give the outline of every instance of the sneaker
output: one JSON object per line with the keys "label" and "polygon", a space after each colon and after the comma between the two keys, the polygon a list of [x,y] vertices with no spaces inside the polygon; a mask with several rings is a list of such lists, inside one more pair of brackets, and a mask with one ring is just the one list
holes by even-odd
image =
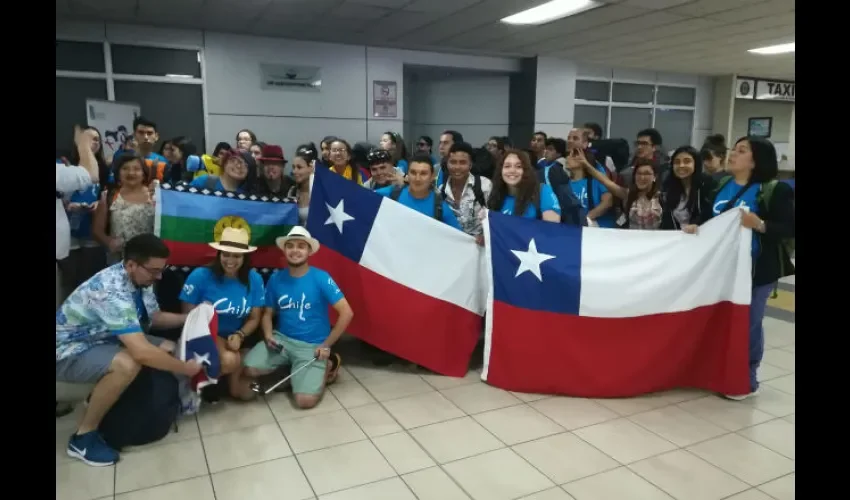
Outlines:
{"label": "sneaker", "polygon": [[84,434],[73,434],[69,440],[68,446],[66,451],[68,456],[79,459],[90,466],[109,466],[115,464],[119,458],[119,453],[106,444],[106,443],[97,431],[92,431]]}
{"label": "sneaker", "polygon": [[723,395],[721,396],[725,398],[734,401],[742,401],[754,396],[758,395],[758,390],[757,390],[750,393],[741,395]]}

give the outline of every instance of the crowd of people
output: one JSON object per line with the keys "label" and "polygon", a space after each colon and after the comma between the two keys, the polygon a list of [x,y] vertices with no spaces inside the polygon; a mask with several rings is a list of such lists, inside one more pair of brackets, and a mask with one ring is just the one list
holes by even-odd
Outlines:
{"label": "crowd of people", "polygon": [[[763,319],[768,298],[780,278],[795,273],[787,244],[795,235],[794,193],[790,185],[778,181],[777,151],[767,139],[743,136],[728,150],[722,136],[710,136],[700,150],[684,144],[667,154],[657,129],[640,130],[635,139],[633,157],[621,140],[603,139],[600,125],[589,123],[558,139],[538,130],[526,148],[516,147],[508,137],[491,137],[483,147],[472,147],[458,131],[444,131],[434,152],[434,139],[422,136],[408,148],[400,134],[387,131],[376,145],[330,136],[298,146],[290,159],[280,145],[264,143],[249,129],[238,131],[233,145],[222,141],[209,154],[200,152],[187,136],[160,141],[155,122],[139,116],[132,125],[134,133],[109,162],[105,161],[101,133],[92,127],[75,129],[73,148],[57,159],[57,334],[56,341],[57,381],[94,384],[83,419],[68,444],[68,454],[92,465],[110,465],[119,455],[98,434],[99,423],[144,366],[192,378],[203,367],[193,360],[181,361],[171,355],[188,312],[201,303],[213,304],[220,318],[216,343],[224,379],[204,397],[211,402],[225,396],[240,400],[256,397],[249,384],[283,367],[293,369],[292,388],[296,405],[307,410],[318,403],[326,386],[335,381],[342,359],[331,349],[355,315],[335,281],[323,270],[309,267],[309,258],[320,246],[306,229],[314,171],[325,168],[359,185],[465,233],[484,246],[482,223],[488,210],[529,219],[617,230],[678,230],[697,235],[700,225],[729,210],[745,206],[741,224],[752,230],[753,284],[749,329],[751,395],[758,390],[757,370],[764,350]],[[217,256],[208,266],[196,268],[185,278],[167,272],[168,248],[154,233],[155,216],[153,190],[156,183],[183,183],[203,190],[277,197],[297,204],[300,225],[276,242],[289,264],[265,281],[251,266],[252,245],[245,229],[225,228],[217,242],[209,235]],[[332,326],[327,313],[331,306],[339,317]],[[387,356],[377,356],[376,362],[387,363]]]}

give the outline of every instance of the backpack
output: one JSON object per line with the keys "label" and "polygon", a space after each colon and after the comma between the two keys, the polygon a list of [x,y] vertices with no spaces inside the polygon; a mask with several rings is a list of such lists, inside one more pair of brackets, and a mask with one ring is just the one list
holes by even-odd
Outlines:
{"label": "backpack", "polygon": [[606,156],[611,158],[618,172],[623,169],[629,164],[630,151],[629,142],[621,138],[619,139],[598,139],[593,141],[590,148],[594,155],[604,163],[604,157]]}
{"label": "backpack", "polygon": [[[770,203],[775,189],[779,182],[778,180],[774,179],[766,183],[761,184],[758,192],[756,196],[756,201],[759,208],[764,207],[765,212],[769,212],[770,208]],[[779,241],[780,263],[781,268],[780,270],[783,275],[785,271],[783,265],[785,255],[789,260],[795,251],[795,238],[784,238]],[[728,182],[732,180],[732,176],[725,176],[719,180],[716,188],[715,193],[719,193]],[[741,194],[746,188],[740,190]]]}
{"label": "backpack", "polygon": [[[437,191],[433,191],[434,195],[434,214],[433,218],[438,221],[443,222],[443,216],[442,198]],[[390,199],[397,202],[403,190],[404,186],[394,185],[392,190],[390,194]]]}
{"label": "backpack", "polygon": [[177,422],[181,407],[177,379],[172,373],[143,366],[134,380],[125,390],[114,405],[104,417],[99,427],[99,431],[108,445],[119,451],[128,446],[138,446],[154,442],[164,438],[173,427],[176,433],[178,431]]}
{"label": "backpack", "polygon": [[[474,180],[472,188],[473,194],[474,194],[475,202],[479,204],[479,206],[486,208],[486,200],[483,191],[481,187],[481,179],[479,175],[471,174]],[[446,187],[449,182],[444,182],[439,192],[441,198],[446,200]]]}
{"label": "backpack", "polygon": [[[567,179],[567,182],[552,183],[550,179],[551,166],[539,170],[540,176],[542,175],[541,184],[546,184],[550,186],[554,192],[561,208],[561,223],[569,224],[579,226],[587,226],[587,212],[582,206],[580,201],[573,191]],[[541,216],[538,200],[538,218]],[[588,182],[588,187],[591,178],[587,176]]]}

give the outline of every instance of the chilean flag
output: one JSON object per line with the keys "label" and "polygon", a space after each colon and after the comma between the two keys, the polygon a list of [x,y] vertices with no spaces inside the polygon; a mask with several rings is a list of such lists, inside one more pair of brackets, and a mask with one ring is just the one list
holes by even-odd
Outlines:
{"label": "chilean flag", "polygon": [[482,251],[471,236],[364,188],[326,169],[317,169],[312,192],[307,229],[322,244],[318,253],[311,257],[310,264],[328,272],[342,289],[354,312],[354,319],[347,332],[377,347],[444,375],[461,376],[466,374],[471,355],[481,331],[486,289],[480,285],[482,276]]}
{"label": "chilean flag", "polygon": [[483,379],[492,385],[514,391],[589,397],[626,397],[679,387],[695,387],[732,395],[749,393],[748,348],[749,307],[751,296],[751,231],[740,226],[741,210],[732,210],[706,223],[695,236],[678,231],[648,231],[577,227],[526,219],[490,212],[484,230],[488,244],[487,265],[492,277],[488,302]]}
{"label": "chilean flag", "polygon": [[191,381],[192,389],[198,392],[206,386],[217,383],[220,372],[220,361],[217,347],[214,340],[218,329],[218,323],[217,314],[210,303],[202,303],[189,312],[177,348],[177,358],[186,361],[193,359],[204,367]]}

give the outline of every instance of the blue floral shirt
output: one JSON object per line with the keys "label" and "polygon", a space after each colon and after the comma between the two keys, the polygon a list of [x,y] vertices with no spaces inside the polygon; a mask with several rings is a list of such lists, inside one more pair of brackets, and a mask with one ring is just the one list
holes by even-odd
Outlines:
{"label": "blue floral shirt", "polygon": [[140,290],[133,284],[122,263],[119,262],[99,272],[76,289],[65,301],[56,313],[56,362],[80,354],[96,345],[117,342],[117,337],[123,334],[143,332],[141,317],[150,317],[160,309],[151,286]]}

